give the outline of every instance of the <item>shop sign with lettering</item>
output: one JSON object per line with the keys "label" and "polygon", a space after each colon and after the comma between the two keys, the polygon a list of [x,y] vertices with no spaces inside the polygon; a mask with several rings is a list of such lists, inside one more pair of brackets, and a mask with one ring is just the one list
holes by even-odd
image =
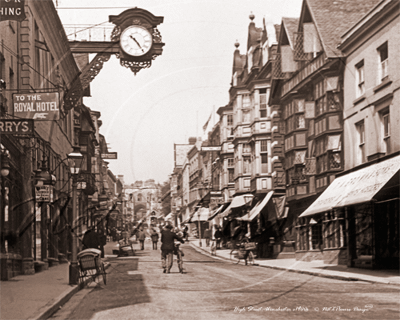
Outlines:
{"label": "shop sign with lettering", "polygon": [[215,205],[223,204],[224,202],[224,201],[223,197],[211,197],[210,200],[210,204]]}
{"label": "shop sign with lettering", "polygon": [[111,152],[109,153],[101,154],[101,159],[117,159],[117,152]]}
{"label": "shop sign with lettering", "polygon": [[48,185],[42,185],[44,186],[36,187],[35,186],[36,192],[36,202],[52,202],[53,200],[52,186]]}
{"label": "shop sign with lettering", "polygon": [[25,0],[0,0],[0,22],[3,21],[10,20],[23,21],[26,17],[24,9],[25,4]]}
{"label": "shop sign with lettering", "polygon": [[210,146],[206,147],[202,147],[201,150],[204,151],[221,151],[221,146]]}
{"label": "shop sign with lettering", "polygon": [[34,123],[33,120],[27,119],[22,120],[14,119],[13,120],[9,119],[0,119],[0,134],[33,134],[34,127]]}
{"label": "shop sign with lettering", "polygon": [[59,94],[56,92],[52,93],[40,93],[18,94],[13,94],[13,109],[15,117],[29,119],[45,121],[59,120]]}

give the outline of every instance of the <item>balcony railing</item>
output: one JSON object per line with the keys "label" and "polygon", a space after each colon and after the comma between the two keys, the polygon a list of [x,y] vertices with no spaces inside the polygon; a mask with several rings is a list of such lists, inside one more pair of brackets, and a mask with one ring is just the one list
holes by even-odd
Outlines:
{"label": "balcony railing", "polygon": [[69,41],[111,41],[111,36],[114,26],[110,24],[99,26],[95,26],[80,24],[82,25],[65,25],[64,28]]}
{"label": "balcony railing", "polygon": [[326,56],[324,52],[323,52],[311,61],[303,68],[296,73],[291,79],[284,83],[282,90],[282,96],[286,95],[286,94],[302,81],[322,67],[325,63]]}

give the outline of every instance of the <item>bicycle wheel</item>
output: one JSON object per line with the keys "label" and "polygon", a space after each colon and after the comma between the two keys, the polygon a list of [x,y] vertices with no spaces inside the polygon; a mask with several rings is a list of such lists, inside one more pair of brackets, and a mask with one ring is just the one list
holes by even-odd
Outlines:
{"label": "bicycle wheel", "polygon": [[232,249],[230,253],[230,260],[234,261],[237,265],[240,261],[239,256],[239,251],[236,249]]}
{"label": "bicycle wheel", "polygon": [[181,254],[179,254],[178,257],[178,261],[177,261],[180,274],[181,273],[185,272],[184,271],[183,266],[183,259]]}
{"label": "bicycle wheel", "polygon": [[101,263],[100,269],[103,280],[104,285],[106,285],[106,274],[104,264],[105,263]]}
{"label": "bicycle wheel", "polygon": [[216,254],[216,244],[214,241],[211,246],[211,255],[215,256]]}
{"label": "bicycle wheel", "polygon": [[252,251],[249,251],[249,253],[247,257],[247,264],[250,265],[254,265],[254,255]]}
{"label": "bicycle wheel", "polygon": [[174,258],[172,253],[168,253],[167,256],[167,262],[166,260],[167,268],[166,266],[167,270],[167,273],[169,273],[171,268],[173,264],[173,260]]}

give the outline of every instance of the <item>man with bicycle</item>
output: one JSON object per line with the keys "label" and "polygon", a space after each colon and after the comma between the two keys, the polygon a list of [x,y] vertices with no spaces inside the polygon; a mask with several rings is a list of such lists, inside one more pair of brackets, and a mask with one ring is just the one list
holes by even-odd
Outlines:
{"label": "man with bicycle", "polygon": [[169,273],[173,263],[174,244],[174,240],[178,240],[179,242],[184,243],[184,240],[179,236],[170,230],[172,230],[172,225],[168,224],[165,228],[161,233],[161,255],[163,272],[165,273]]}

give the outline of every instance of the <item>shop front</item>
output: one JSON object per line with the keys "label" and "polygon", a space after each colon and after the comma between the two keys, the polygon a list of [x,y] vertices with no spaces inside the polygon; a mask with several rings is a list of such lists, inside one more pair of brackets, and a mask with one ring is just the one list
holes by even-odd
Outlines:
{"label": "shop front", "polygon": [[399,183],[400,155],[397,153],[360,166],[340,174],[322,194],[299,217],[297,246],[299,250],[307,251],[309,259],[322,259],[327,263],[345,264],[350,267],[373,268],[399,268]]}

